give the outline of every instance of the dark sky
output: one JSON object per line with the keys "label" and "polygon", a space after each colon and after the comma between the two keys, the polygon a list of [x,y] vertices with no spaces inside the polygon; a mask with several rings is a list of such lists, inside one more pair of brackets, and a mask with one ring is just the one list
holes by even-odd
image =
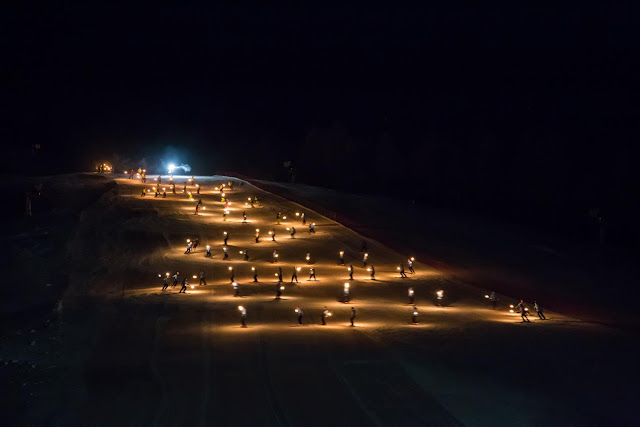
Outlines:
{"label": "dark sky", "polygon": [[[379,184],[379,173],[401,173],[428,185],[447,175],[443,189],[431,184],[430,193],[495,199],[520,192],[544,206],[549,191],[560,188],[550,199],[577,194],[575,204],[601,204],[616,191],[618,202],[635,186],[638,131],[637,83],[640,43],[637,6],[582,1],[578,6],[539,7],[514,4],[491,7],[460,7],[449,3],[399,6],[394,2],[373,2],[365,6],[300,6],[296,8],[250,6],[194,8],[179,2],[126,6],[85,4],[39,8],[17,2],[2,12],[2,82],[6,111],[3,138],[19,150],[38,142],[49,159],[56,158],[62,170],[88,169],[94,159],[166,157],[167,147],[202,173],[231,170],[265,176],[278,176],[282,160],[295,160],[300,178],[311,183],[335,178],[334,186]],[[325,163],[315,168],[309,158]],[[345,157],[333,165],[332,155]]]}

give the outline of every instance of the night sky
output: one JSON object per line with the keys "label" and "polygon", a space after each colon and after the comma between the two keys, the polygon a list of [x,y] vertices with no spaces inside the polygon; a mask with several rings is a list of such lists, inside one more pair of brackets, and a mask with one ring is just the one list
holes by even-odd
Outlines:
{"label": "night sky", "polygon": [[[193,8],[176,1],[159,5],[118,6],[86,4],[37,8],[18,3],[4,8],[0,32],[3,49],[2,81],[6,110],[2,138],[11,148],[11,169],[28,161],[34,174],[88,170],[99,160],[129,167],[144,159],[152,165],[170,159],[190,164],[197,175],[233,171],[255,177],[287,179],[283,161],[293,161],[297,181],[362,192],[393,192],[403,198],[508,215],[562,226],[583,220],[596,207],[619,242],[638,241],[638,145],[637,73],[639,60],[638,7],[586,2],[577,7],[543,8],[515,5],[482,8],[427,5],[399,6],[392,2],[356,6],[279,8],[270,6]],[[41,143],[40,160],[30,157],[30,146]],[[413,189],[398,189],[397,181],[414,183]]]}

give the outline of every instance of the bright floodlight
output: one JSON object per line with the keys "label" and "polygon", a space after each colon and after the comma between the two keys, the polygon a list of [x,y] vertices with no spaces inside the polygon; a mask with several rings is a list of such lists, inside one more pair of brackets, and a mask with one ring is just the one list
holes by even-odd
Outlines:
{"label": "bright floodlight", "polygon": [[168,167],[168,172],[169,174],[173,174],[173,172],[176,167],[174,164],[169,164]]}

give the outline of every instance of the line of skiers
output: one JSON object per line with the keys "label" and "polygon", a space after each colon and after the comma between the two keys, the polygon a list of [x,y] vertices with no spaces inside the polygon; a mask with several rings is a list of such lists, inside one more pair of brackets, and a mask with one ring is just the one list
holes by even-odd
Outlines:
{"label": "line of skiers", "polygon": [[[333,313],[329,310],[327,306],[324,306],[320,316],[321,320],[321,325],[327,325],[328,318],[332,317]],[[294,311],[297,316],[297,324],[304,327],[304,313],[303,309],[298,305]],[[241,313],[241,327],[247,327],[246,323],[247,317],[247,311],[245,307],[239,305],[238,309]],[[350,317],[349,321],[351,327],[355,327],[356,311],[355,307],[351,307],[350,312]],[[282,288],[278,287],[278,291]],[[416,310],[415,316],[417,316],[417,312]]]}

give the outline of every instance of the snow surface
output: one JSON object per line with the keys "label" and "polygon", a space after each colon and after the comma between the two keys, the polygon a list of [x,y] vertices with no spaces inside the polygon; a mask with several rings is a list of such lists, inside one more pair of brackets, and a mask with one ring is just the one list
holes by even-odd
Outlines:
{"label": "snow surface", "polygon": [[[531,314],[531,324],[522,324],[518,315],[507,312],[514,300],[501,294],[498,310],[491,310],[482,290],[465,284],[417,260],[416,274],[402,280],[395,268],[412,253],[400,253],[367,238],[371,264],[375,265],[377,282],[371,280],[362,265],[361,235],[308,209],[239,180],[226,177],[195,177],[202,188],[200,196],[206,209],[194,216],[195,203],[179,192],[186,177],[175,177],[177,195],[167,192],[167,198],[140,197],[141,189],[153,183],[151,175],[146,185],[124,178],[116,180],[118,185],[85,211],[69,244],[70,284],[64,299],[65,313],[63,364],[65,378],[56,388],[60,404],[52,418],[59,424],[378,425],[588,425],[638,421],[630,386],[639,382],[636,361],[638,347],[628,332],[548,311],[546,322]],[[179,286],[163,292],[158,274],[178,270],[196,287],[178,295]],[[337,263],[339,250],[355,268],[349,305],[339,301],[349,272]],[[213,186],[231,180],[236,184],[228,196],[232,203],[226,223],[222,219],[223,204]],[[420,324],[410,325],[412,309],[407,297],[408,286],[415,288]],[[275,300],[277,267],[283,268],[285,284],[281,301]],[[227,267],[233,266],[242,297],[234,298]],[[311,252],[318,282],[308,281],[307,252]],[[184,254],[186,238],[201,240],[194,254]],[[316,222],[315,236],[294,215],[305,210],[307,223]],[[223,230],[228,232],[230,260],[222,261]],[[247,308],[247,328],[240,328],[239,304]],[[435,291],[445,291],[445,307],[435,307]],[[333,313],[325,327],[319,324],[324,305]],[[296,326],[296,306],[304,308],[304,326]],[[300,265],[299,284],[288,284],[294,267]],[[244,200],[258,195],[260,207],[244,206]],[[356,327],[349,327],[350,307],[357,308]],[[198,286],[199,270],[206,271],[208,286]],[[251,266],[258,268],[260,283],[252,283]],[[274,223],[278,210],[288,217],[280,226]],[[297,227],[296,239],[290,239],[285,227]],[[277,242],[270,242],[267,231],[277,229]],[[261,228],[262,242],[255,244],[255,228]],[[274,247],[280,255],[278,265],[271,263]],[[205,258],[205,245],[212,245],[212,259]],[[247,263],[239,252],[247,248],[251,258]],[[242,223],[242,210],[247,212],[248,223]]]}

